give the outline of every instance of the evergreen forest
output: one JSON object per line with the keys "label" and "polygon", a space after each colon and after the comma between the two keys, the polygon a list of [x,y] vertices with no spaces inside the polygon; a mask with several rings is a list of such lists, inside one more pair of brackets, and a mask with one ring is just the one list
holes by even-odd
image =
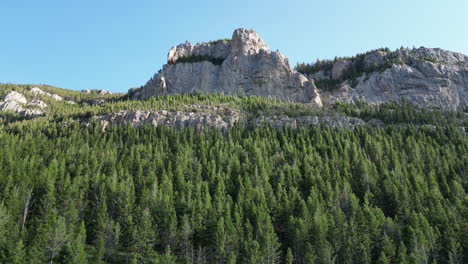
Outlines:
{"label": "evergreen forest", "polygon": [[0,115],[0,263],[269,263],[382,263],[468,263],[468,136],[452,121],[463,116],[466,124],[466,113],[445,114],[437,111],[424,111],[402,102],[378,106],[337,104],[332,111],[365,119],[378,118],[389,125],[382,127],[361,126],[354,129],[325,127],[275,128],[268,125],[237,124],[230,130],[183,128],[120,125],[104,130],[96,122],[82,122],[86,116],[133,104],[155,108],[162,105],[176,108],[193,103],[208,102],[240,107],[255,116],[268,111],[282,111],[294,115],[304,114],[306,110],[294,104],[265,98],[212,95],[178,95],[134,103],[119,98],[99,106],[87,106],[78,110],[77,106],[53,106],[48,116],[29,120],[7,114]]}

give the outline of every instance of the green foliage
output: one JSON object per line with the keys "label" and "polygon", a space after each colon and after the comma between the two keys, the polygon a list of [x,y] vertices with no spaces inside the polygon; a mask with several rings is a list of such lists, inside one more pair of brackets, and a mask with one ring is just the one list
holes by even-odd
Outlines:
{"label": "green foliage", "polygon": [[75,264],[85,264],[89,261],[88,260],[87,254],[85,250],[86,240],[86,232],[84,222],[81,222],[76,235],[72,242],[66,245],[64,254],[65,256],[65,261],[66,263]]}
{"label": "green foliage", "polygon": [[[307,105],[253,96],[246,97],[202,93],[160,96],[141,101],[133,101],[118,96],[106,98],[108,102],[94,106],[87,104],[88,98],[100,98],[95,94],[82,98],[77,92],[62,92],[51,88],[48,92],[81,99],[81,104],[71,105],[64,102],[47,101],[50,107],[45,118],[25,119],[11,113],[0,115],[0,256],[0,263],[227,263],[425,263],[466,263],[466,175],[468,138],[456,128],[468,125],[466,113],[423,109],[402,101],[373,106],[362,102],[354,104],[338,103],[332,108],[316,109]],[[285,114],[291,116],[344,114],[366,120],[379,119],[392,126],[384,128],[359,127],[354,130],[324,128],[274,129],[268,126],[236,126],[228,131],[187,128],[114,126],[103,133],[101,126],[89,121],[91,117],[127,109],[140,110],[198,111],[197,105],[216,106],[245,112],[250,117]],[[18,89],[28,96],[29,86],[4,85],[5,90]],[[433,129],[425,129],[424,124],[434,125]]]}
{"label": "green foliage", "polygon": [[194,63],[199,62],[208,61],[215,65],[219,66],[220,65],[224,62],[225,58],[214,57],[207,55],[188,55],[190,56],[186,56],[178,57],[176,61],[174,62],[169,62],[169,64],[184,63]]}
{"label": "green foliage", "polygon": [[[466,263],[466,210],[467,180],[465,175],[468,147],[468,136],[461,134],[449,121],[433,130],[417,128],[413,125],[385,129],[362,127],[353,130],[324,128],[274,129],[267,126],[244,128],[238,125],[228,131],[186,128],[117,126],[103,132],[98,125],[41,119],[0,125],[0,262],[47,263],[209,263],[409,263],[413,262]],[[223,95],[198,95],[165,98],[170,101],[164,103],[155,97],[153,104],[177,105],[176,100],[228,100]],[[229,98],[239,105],[269,109],[280,102],[249,98]],[[396,121],[400,118],[411,121],[417,117],[394,117],[392,110],[399,108],[396,104],[378,107],[374,115]],[[365,116],[373,110],[366,105],[339,104],[342,112]],[[446,118],[435,113],[412,113],[409,107],[400,113],[422,114],[421,120],[435,121]],[[29,210],[22,230],[25,207]]]}
{"label": "green foliage", "polygon": [[[401,63],[401,59],[396,51],[394,53],[387,48],[383,48],[374,50],[351,57],[337,57],[333,60],[317,60],[314,64],[304,63],[298,63],[294,69],[303,74],[314,74],[322,70],[327,78],[316,81],[316,84],[319,89],[330,91],[339,88],[341,83],[348,80],[353,88],[356,86],[359,78],[365,74],[369,74],[377,71],[382,72],[389,68],[394,64]],[[364,61],[366,56],[377,51],[386,52],[384,64],[376,65],[365,65]],[[331,79],[331,72],[334,64],[339,61],[349,61],[349,64],[342,74],[341,78],[335,79]]]}
{"label": "green foliage", "polygon": [[430,62],[438,64],[446,64],[446,62],[437,60],[431,57],[427,56],[419,56],[419,58],[418,56],[419,60]]}
{"label": "green foliage", "polygon": [[14,248],[11,252],[11,263],[14,264],[22,264],[27,262],[26,255],[26,253],[24,249],[24,245],[22,240],[18,240]]}
{"label": "green foliage", "polygon": [[341,80],[327,79],[323,79],[315,81],[315,85],[320,89],[326,91],[332,91],[338,89],[339,89],[340,86],[342,82]]}
{"label": "green foliage", "polygon": [[288,247],[287,252],[286,254],[284,263],[287,264],[293,264],[294,260],[294,258],[292,254],[291,248]]}
{"label": "green foliage", "polygon": [[204,43],[205,44],[211,44],[213,45],[221,43],[226,43],[224,42],[230,43],[231,41],[231,39],[227,38],[223,38],[221,39],[214,40]]}
{"label": "green foliage", "polygon": [[[79,103],[84,103],[88,102],[92,100],[100,99],[115,100],[115,99],[123,96],[123,94],[119,93],[100,95],[96,90],[92,90],[91,93],[87,93],[79,91],[71,90],[48,85],[31,85],[33,84],[22,85],[6,83],[0,83],[0,99],[9,92],[16,91],[22,93],[28,100],[32,100],[39,99],[45,102],[49,105],[67,105],[66,101],[73,101]],[[39,87],[42,91],[61,96],[65,101],[58,101],[46,95],[36,95],[33,93],[29,92],[32,87]]]}
{"label": "green foliage", "polygon": [[393,124],[436,125],[442,127],[446,127],[450,125],[455,126],[468,126],[468,119],[465,111],[451,112],[444,111],[436,108],[430,109],[425,108],[414,105],[403,100],[399,102],[388,102],[377,105],[371,105],[365,102],[361,101],[354,104],[339,102],[333,106],[336,111],[352,117],[358,117],[366,121],[373,119],[377,119],[384,122],[386,124]]}

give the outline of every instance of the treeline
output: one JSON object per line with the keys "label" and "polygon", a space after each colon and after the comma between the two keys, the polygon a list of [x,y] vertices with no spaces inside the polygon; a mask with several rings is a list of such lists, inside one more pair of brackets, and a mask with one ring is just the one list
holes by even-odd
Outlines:
{"label": "treeline", "polygon": [[403,129],[373,129],[366,127],[353,130],[324,128],[278,129],[267,127],[235,127],[229,131],[207,129],[202,130],[144,126],[137,128],[119,125],[103,133],[99,126],[74,123],[51,122],[47,125],[0,126],[0,263],[421,263],[467,263],[467,192],[468,138],[452,126],[432,130],[410,127]]}
{"label": "treeline", "polygon": [[[44,110],[47,115],[34,122],[42,122],[47,125],[51,122],[55,122],[67,120],[83,120],[88,121],[95,116],[108,114],[126,110],[156,111],[160,110],[175,111],[200,111],[200,106],[220,107],[234,109],[244,112],[248,118],[277,115],[286,115],[290,117],[305,116],[328,116],[337,114],[358,117],[367,121],[373,118],[379,119],[387,124],[403,123],[426,124],[444,126],[448,125],[461,126],[468,126],[468,117],[465,113],[468,109],[456,112],[447,112],[440,109],[432,109],[422,108],[405,101],[389,102],[377,105],[372,105],[365,102],[358,102],[354,104],[340,102],[331,107],[313,107],[307,104],[290,102],[274,98],[269,98],[257,96],[246,96],[226,95],[222,93],[214,93],[206,94],[199,92],[191,94],[179,94],[156,96],[143,100],[132,100],[123,94],[101,95],[94,93],[88,94],[80,92],[58,88],[55,90],[45,85],[37,86],[47,92],[59,95],[66,99],[62,101],[57,101],[47,96],[36,96],[29,92],[30,88],[36,85],[0,84],[0,98],[5,94],[11,91],[17,91],[25,95],[28,100],[41,99],[49,106]],[[14,113],[0,112],[0,124],[9,124],[29,118]],[[86,103],[90,100],[98,100],[105,99],[103,103],[94,105]],[[65,101],[73,97],[74,100],[78,100],[76,104],[71,104]],[[336,84],[335,80],[326,79],[323,81],[332,81],[331,85]]]}
{"label": "treeline", "polygon": [[386,124],[427,125],[435,125],[443,127],[451,126],[468,127],[467,111],[460,111],[450,112],[435,108],[431,109],[412,104],[403,99],[398,102],[388,102],[376,105],[372,105],[364,101],[359,101],[353,104],[341,102],[336,103],[333,107],[337,112],[350,116],[360,118],[366,121],[373,119],[377,119]]}
{"label": "treeline", "polygon": [[[322,90],[331,91],[339,88],[341,83],[348,80],[353,88],[359,83],[357,79],[365,74],[368,74],[377,71],[383,72],[385,70],[389,68],[394,64],[403,62],[397,50],[393,52],[387,48],[382,48],[380,49],[374,50],[364,53],[357,54],[356,56],[350,57],[336,57],[332,60],[318,60],[314,63],[298,63],[295,68],[295,70],[303,74],[310,75],[318,72],[323,71],[326,78],[320,79],[316,81],[317,87]],[[366,65],[364,60],[367,55],[377,51],[381,51],[387,53],[383,62],[377,65]],[[339,61],[348,61],[349,63],[346,67],[340,78],[332,79],[331,72],[334,64]]]}
{"label": "treeline", "polygon": [[47,96],[43,95],[35,95],[30,92],[30,88],[36,87],[40,88],[42,91],[61,96],[66,101],[72,101],[78,103],[88,102],[89,101],[99,99],[114,100],[124,95],[120,93],[108,94],[103,95],[99,94],[94,90],[89,93],[73,90],[61,88],[49,85],[31,85],[25,84],[25,85],[6,83],[0,83],[0,99],[9,92],[14,91],[21,93],[29,100],[32,99],[38,99],[42,100],[48,104],[57,105],[63,104],[67,103],[62,101],[60,102],[55,100]]}

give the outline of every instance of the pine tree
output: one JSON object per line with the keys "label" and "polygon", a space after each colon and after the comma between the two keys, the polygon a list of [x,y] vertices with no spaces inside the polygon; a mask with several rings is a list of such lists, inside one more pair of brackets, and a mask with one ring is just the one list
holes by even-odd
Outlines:
{"label": "pine tree", "polygon": [[106,253],[105,241],[103,237],[102,236],[98,238],[96,248],[95,258],[95,262],[98,264],[104,263],[104,260]]}
{"label": "pine tree", "polygon": [[315,251],[311,244],[309,243],[307,243],[306,246],[304,258],[304,264],[312,264],[316,263],[316,258]]}
{"label": "pine tree", "polygon": [[222,217],[217,220],[217,221],[214,239],[215,245],[215,258],[217,261],[217,263],[225,263],[226,259],[226,248],[225,250],[226,245],[226,241],[227,239],[225,230],[224,225],[224,218]]}
{"label": "pine tree", "polygon": [[378,264],[390,264],[390,262],[387,257],[385,253],[383,252],[381,252],[379,257],[377,261]]}
{"label": "pine tree", "polygon": [[294,258],[292,253],[291,248],[288,247],[285,257],[285,259],[284,263],[287,264],[293,264]]}
{"label": "pine tree", "polygon": [[11,254],[11,263],[14,264],[20,264],[27,263],[26,257],[26,253],[23,242],[21,239],[17,241],[13,250]]}
{"label": "pine tree", "polygon": [[81,222],[79,229],[76,236],[74,240],[66,246],[65,252],[65,259],[66,263],[75,264],[79,264],[81,263],[86,264],[88,260],[87,258],[87,254],[85,250],[86,232],[84,222]]}
{"label": "pine tree", "polygon": [[52,218],[48,221],[51,221],[47,224],[48,232],[49,230],[48,238],[46,246],[47,252],[47,256],[50,262],[53,263],[54,259],[57,257],[59,253],[69,240],[68,237],[67,227],[64,218],[59,216],[52,216]]}

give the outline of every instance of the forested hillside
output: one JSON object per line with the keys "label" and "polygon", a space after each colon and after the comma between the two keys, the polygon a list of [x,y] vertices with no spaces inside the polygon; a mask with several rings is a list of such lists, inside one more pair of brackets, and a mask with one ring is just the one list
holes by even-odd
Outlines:
{"label": "forested hillside", "polygon": [[[73,115],[49,117],[20,121],[4,118],[0,125],[0,263],[430,263],[466,263],[468,252],[468,213],[467,200],[468,139],[445,115],[402,107],[383,106],[376,109],[342,104],[337,107],[339,111],[368,118],[387,117],[389,124],[399,119],[407,122],[407,126],[379,128],[366,126],[354,129],[308,128],[291,128],[275,129],[268,126],[236,126],[229,130],[157,127],[145,125],[137,128],[123,125],[113,127],[105,131],[93,122],[70,122]],[[416,127],[413,123],[417,119],[436,124],[435,128]]]}

